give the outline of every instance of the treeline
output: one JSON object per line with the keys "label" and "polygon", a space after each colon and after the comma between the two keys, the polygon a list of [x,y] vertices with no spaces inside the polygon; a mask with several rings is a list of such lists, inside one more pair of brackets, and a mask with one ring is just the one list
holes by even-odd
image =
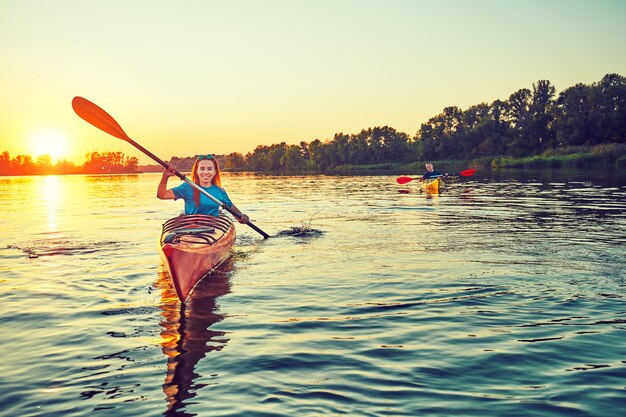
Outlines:
{"label": "treeline", "polygon": [[25,155],[18,155],[12,158],[7,151],[0,154],[0,175],[38,175],[61,174],[99,174],[130,173],[138,171],[138,158],[134,157],[127,157],[121,152],[106,152],[102,153],[96,152],[87,153],[84,165],[77,166],[72,162],[61,160],[53,164],[51,156],[46,154],[38,157],[35,161],[31,156]]}
{"label": "treeline", "polygon": [[[413,136],[388,126],[364,129],[355,134],[336,133],[332,139],[323,141],[317,139],[291,146],[283,142],[267,146],[261,145],[245,155],[238,153],[216,156],[223,170],[277,173],[311,171],[326,171],[352,165],[374,165],[395,164],[429,160],[454,160],[471,161],[478,160],[505,161],[509,158],[532,158],[540,155],[559,156],[583,149],[607,145],[600,151],[611,155],[611,160],[624,162],[622,153],[626,143],[626,78],[618,74],[607,74],[599,81],[588,85],[580,83],[566,89],[557,95],[555,87],[548,80],[540,80],[529,89],[523,88],[511,94],[508,99],[478,104],[465,109],[454,106],[444,108],[442,112],[423,123]],[[48,173],[108,173],[137,172],[137,158],[126,158],[121,152],[91,153],[86,155],[86,162],[78,167],[67,161],[60,161],[53,165],[49,155],[40,156],[35,162],[30,156],[19,155],[12,159],[6,151],[0,157],[0,175],[24,175]],[[173,157],[169,160],[180,171],[189,172],[195,157]]]}
{"label": "treeline", "polygon": [[580,83],[556,95],[556,89],[548,80],[541,80],[532,85],[532,89],[524,88],[513,93],[505,100],[496,100],[491,103],[481,103],[464,109],[454,106],[444,108],[441,113],[431,118],[412,136],[388,126],[365,129],[356,134],[337,133],[332,140],[323,141],[316,139],[309,143],[303,141],[298,145],[288,145],[284,142],[268,146],[259,146],[252,152],[245,155],[234,153],[221,157],[221,166],[227,170],[250,170],[260,172],[284,172],[308,170],[322,171],[346,165],[366,165],[431,160],[473,160],[488,157],[528,157],[575,147],[626,143],[626,78],[617,74],[608,74],[599,81],[588,85]]}

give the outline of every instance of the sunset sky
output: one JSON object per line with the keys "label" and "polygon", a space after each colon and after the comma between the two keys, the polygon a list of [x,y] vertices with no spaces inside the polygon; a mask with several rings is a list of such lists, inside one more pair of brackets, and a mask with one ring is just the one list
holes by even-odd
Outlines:
{"label": "sunset sky", "polygon": [[331,139],[336,132],[357,133],[363,128],[388,125],[413,136],[422,123],[452,104],[460,107],[507,98],[513,92],[544,78],[553,82],[558,92],[577,83],[597,82],[607,73],[626,75],[626,0],[528,0],[520,1],[486,0],[309,0],[207,1],[113,0],[0,0],[0,152],[7,151],[12,155],[47,153],[82,164],[87,151],[120,151],[139,158],[141,163],[152,162],[131,146],[92,127],[75,115],[70,105],[73,96],[83,96],[107,110],[133,139],[163,159],[205,153],[251,152],[257,145]]}

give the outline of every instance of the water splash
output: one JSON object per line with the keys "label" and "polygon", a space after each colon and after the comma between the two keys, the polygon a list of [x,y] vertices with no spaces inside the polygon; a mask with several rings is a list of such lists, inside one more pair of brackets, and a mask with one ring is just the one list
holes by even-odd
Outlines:
{"label": "water splash", "polygon": [[318,210],[307,220],[303,220],[299,226],[292,227],[291,229],[283,230],[276,234],[280,237],[286,236],[299,237],[318,237],[323,235],[325,233],[321,230],[315,229],[312,228],[312,219],[322,210]]}

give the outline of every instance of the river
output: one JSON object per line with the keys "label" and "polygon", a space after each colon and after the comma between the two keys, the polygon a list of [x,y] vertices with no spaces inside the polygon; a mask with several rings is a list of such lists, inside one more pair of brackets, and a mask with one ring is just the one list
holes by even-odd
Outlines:
{"label": "river", "polygon": [[[181,212],[182,202],[156,200],[157,175],[0,177],[0,326],[4,354],[1,366],[0,416],[505,416],[615,416],[626,410],[626,257],[626,176],[572,172],[502,171],[475,175],[449,184],[439,197],[420,193],[415,182],[398,186],[393,175],[327,176],[270,176],[224,173],[223,183],[236,205],[272,237],[266,240],[245,225],[237,224],[238,240],[233,257],[199,286],[184,309],[178,303],[156,251],[161,223]],[[280,233],[308,225],[317,233],[293,236]]]}

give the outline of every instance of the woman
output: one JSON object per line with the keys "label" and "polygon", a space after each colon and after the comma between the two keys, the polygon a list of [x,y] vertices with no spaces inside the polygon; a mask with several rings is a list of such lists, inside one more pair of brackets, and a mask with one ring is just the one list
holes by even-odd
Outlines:
{"label": "woman", "polygon": [[[203,214],[217,216],[219,215],[219,205],[186,182],[174,188],[167,189],[168,178],[176,174],[173,166],[169,169],[165,169],[157,190],[157,198],[164,200],[171,200],[184,199],[185,205],[185,214]],[[218,200],[222,202],[239,214],[238,219],[239,223],[246,223],[250,220],[247,215],[243,214],[234,205],[223,188],[221,188],[221,180],[219,166],[212,154],[198,156],[192,168],[192,172],[191,176],[194,183],[200,186],[206,191]]]}

